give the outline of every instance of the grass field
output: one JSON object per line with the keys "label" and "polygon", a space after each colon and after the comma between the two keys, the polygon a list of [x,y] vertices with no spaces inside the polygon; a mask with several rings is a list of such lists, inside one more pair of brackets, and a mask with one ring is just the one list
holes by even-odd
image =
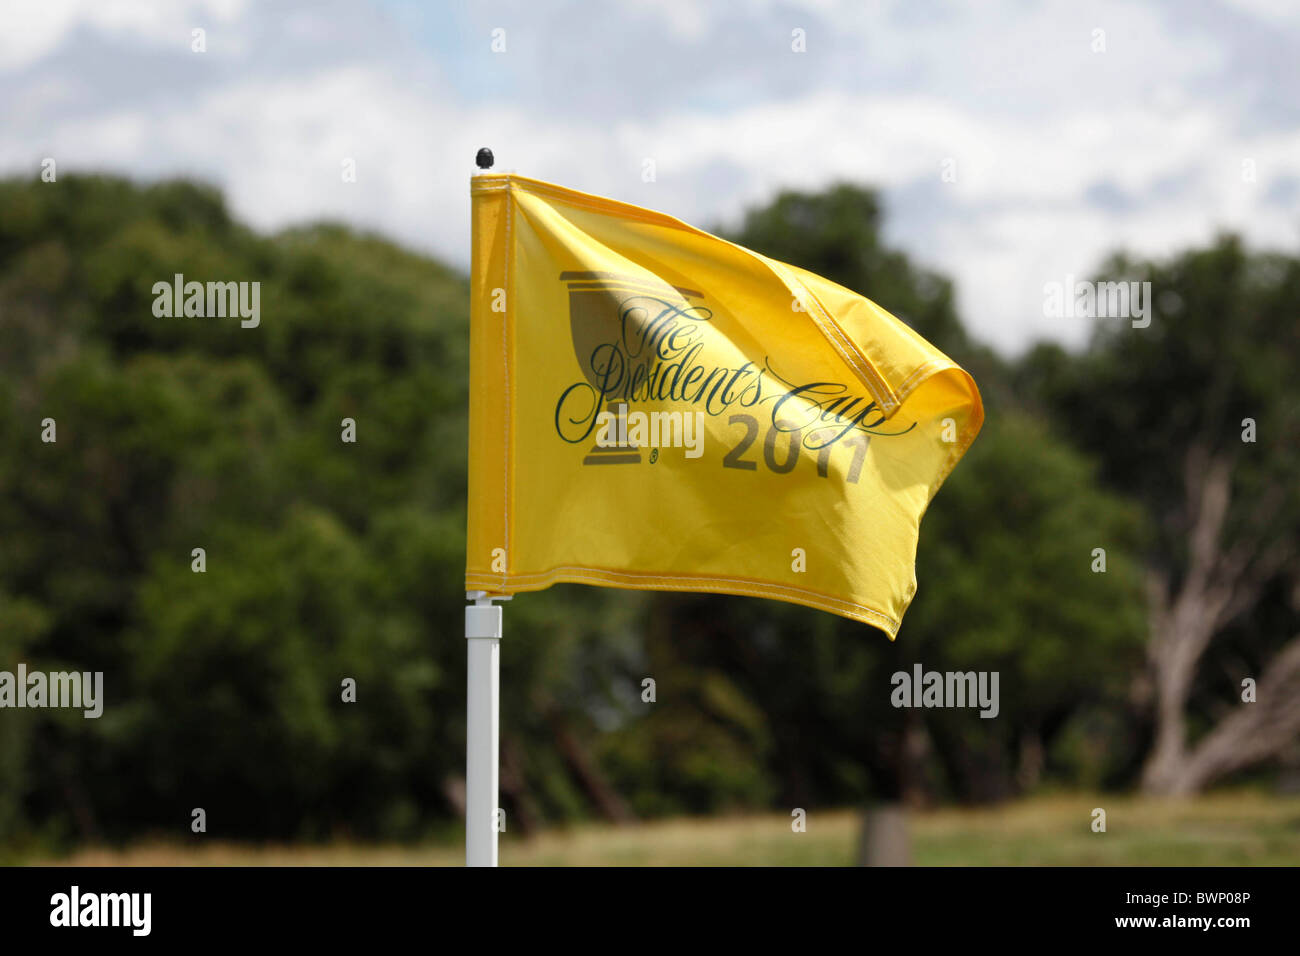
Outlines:
{"label": "grass field", "polygon": [[[1128,797],[1075,794],[1044,796],[991,808],[938,810],[913,814],[908,822],[915,865],[1300,865],[1300,796],[1281,797],[1250,791],[1216,793],[1191,801],[1157,801]],[[853,860],[860,818],[851,810],[809,812],[806,833],[792,833],[789,816],[775,815],[670,820],[622,827],[590,825],[550,831],[524,841],[505,833],[500,850],[501,865],[629,865],[849,865]],[[85,849],[67,858],[29,862],[87,865],[461,865],[464,851],[460,845],[391,846],[336,844],[321,846],[251,846],[198,837],[194,845],[142,844],[124,850]],[[1107,833],[1091,832],[1092,810],[1099,806],[1107,811]]]}

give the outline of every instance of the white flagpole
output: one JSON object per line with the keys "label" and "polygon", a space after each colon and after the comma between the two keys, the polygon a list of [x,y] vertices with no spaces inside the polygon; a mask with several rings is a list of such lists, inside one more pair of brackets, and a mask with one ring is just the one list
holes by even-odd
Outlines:
{"label": "white flagpole", "polygon": [[509,600],[509,596],[491,595],[483,591],[470,591],[466,598],[474,603],[466,607],[465,634],[467,641],[466,828],[466,866],[498,866],[498,839],[497,816],[499,760],[499,644],[502,633],[502,608],[491,602]]}
{"label": "white flagpole", "polygon": [[[465,634],[467,642],[466,833],[466,866],[498,866],[499,708],[499,645],[502,634],[503,609],[491,602],[511,600],[509,596],[489,594],[485,591],[469,591],[466,598],[471,602],[465,613]],[[479,172],[485,172],[493,166],[494,158],[490,149],[481,148],[475,157]]]}

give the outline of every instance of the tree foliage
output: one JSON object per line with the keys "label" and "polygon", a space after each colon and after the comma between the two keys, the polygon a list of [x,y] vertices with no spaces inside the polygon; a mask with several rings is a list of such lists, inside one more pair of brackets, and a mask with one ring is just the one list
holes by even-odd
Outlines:
{"label": "tree foliage", "polygon": [[[56,711],[0,713],[0,835],[110,839],[187,832],[191,808],[206,808],[210,832],[229,837],[414,837],[455,823],[464,755],[464,555],[468,289],[464,276],[376,237],[322,224],[262,237],[233,220],[215,190],[183,181],[141,186],[110,177],[64,177],[56,184],[0,182],[0,668],[104,670],[108,703],[99,721]],[[745,808],[829,805],[876,797],[992,799],[1049,779],[1096,783],[1132,780],[1143,741],[1128,691],[1143,662],[1143,557],[1177,554],[1161,504],[1178,480],[1172,457],[1191,418],[1157,398],[1209,386],[1224,424],[1255,407],[1286,363],[1257,348],[1260,365],[1228,389],[1159,360],[1206,361],[1241,344],[1152,339],[1139,370],[1103,344],[1083,360],[1045,349],[1013,368],[963,332],[949,283],[882,242],[877,196],[845,185],[820,194],[785,194],[748,216],[731,238],[862,292],[905,319],[974,372],[990,414],[983,434],[933,502],[922,526],[917,595],[896,644],[870,628],[789,604],[707,595],[650,595],[562,585],[512,602],[502,657],[502,795],[513,824]],[[920,663],[926,670],[999,671],[1000,717],[891,707],[891,675]],[[179,274],[200,280],[261,281],[262,324],[248,330],[235,319],[155,317],[152,287]],[[1187,263],[1182,300],[1213,315],[1232,298],[1213,291],[1214,260]],[[1140,426],[1155,419],[1174,430],[1148,444]],[[57,422],[57,443],[40,441],[45,418]],[[357,704],[342,702],[343,680],[356,681]],[[355,420],[356,443],[341,441],[342,420]],[[1095,389],[1111,390],[1109,405],[1083,401]],[[1094,549],[1106,549],[1106,573],[1094,572]],[[204,549],[205,571],[193,571],[194,548]],[[1134,388],[1151,398],[1125,405]]]}

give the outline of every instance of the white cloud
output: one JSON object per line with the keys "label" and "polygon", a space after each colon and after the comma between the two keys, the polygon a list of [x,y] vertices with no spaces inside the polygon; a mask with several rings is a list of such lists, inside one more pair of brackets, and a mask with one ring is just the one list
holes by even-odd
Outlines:
{"label": "white cloud", "polygon": [[[950,22],[908,21],[908,7],[768,6],[768,17],[792,9],[809,23],[810,54],[754,60],[770,41],[771,21],[756,22],[752,48],[728,8],[630,5],[628,18],[665,17],[670,34],[693,49],[679,64],[672,43],[652,51],[685,71],[683,85],[654,100],[629,80],[642,63],[602,60],[600,49],[566,48],[532,6],[482,14],[508,25],[514,44],[536,59],[505,61],[463,47],[479,27],[436,20],[431,38],[379,16],[348,19],[341,11],[294,5],[280,14],[228,0],[152,6],[135,3],[48,3],[7,13],[0,54],[0,95],[16,105],[0,121],[0,169],[33,171],[45,154],[60,159],[60,170],[107,168],[135,176],[197,175],[222,184],[236,213],[264,230],[325,216],[380,230],[464,267],[468,257],[468,178],[477,146],[494,147],[500,167],[654,207],[703,226],[730,220],[782,187],[817,188],[839,179],[883,187],[890,234],[920,261],[956,278],[963,317],[978,336],[1011,351],[1040,336],[1078,344],[1088,329],[1042,316],[1042,283],[1091,272],[1117,246],[1156,256],[1208,239],[1220,226],[1238,228],[1255,241],[1295,245],[1296,208],[1265,200],[1271,182],[1300,175],[1297,125],[1243,112],[1243,96],[1267,78],[1224,73],[1229,57],[1216,36],[1172,36],[1157,11],[1106,4],[1077,15],[1069,5],[996,4],[993,15]],[[203,20],[220,25],[223,49],[241,52],[198,64],[188,54],[189,29]],[[696,47],[724,29],[735,51],[700,63]],[[1094,55],[1087,45],[1093,23],[1106,24],[1109,52]],[[356,159],[358,182],[341,182],[342,159]],[[658,181],[641,182],[642,159],[656,160]],[[87,34],[112,52],[82,57]],[[940,163],[955,159],[958,182],[943,183]],[[1255,160],[1259,182],[1242,183],[1244,158]],[[770,71],[784,69],[787,82],[771,86]],[[522,80],[505,68],[527,62]]]}
{"label": "white cloud", "polygon": [[247,8],[247,0],[175,0],[171,2],[142,2],[138,0],[7,0],[1,14],[3,27],[0,31],[0,70],[21,69],[37,62],[58,48],[72,30],[84,26],[108,36],[156,45],[174,44],[189,46],[191,29],[213,23],[228,23],[237,20]]}

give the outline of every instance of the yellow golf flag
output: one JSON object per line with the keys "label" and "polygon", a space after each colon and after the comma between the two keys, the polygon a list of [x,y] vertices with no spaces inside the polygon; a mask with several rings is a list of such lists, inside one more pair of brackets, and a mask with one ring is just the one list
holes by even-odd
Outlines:
{"label": "yellow golf flag", "polygon": [[975,438],[984,417],[980,397],[968,374],[891,314],[865,298],[814,274],[764,257],[659,213],[514,175],[482,174],[471,181],[473,219],[467,589],[512,595],[562,581],[641,589],[704,591],[760,596],[816,607],[873,625],[893,638],[916,589],[914,562],[921,516],[938,487]]}

